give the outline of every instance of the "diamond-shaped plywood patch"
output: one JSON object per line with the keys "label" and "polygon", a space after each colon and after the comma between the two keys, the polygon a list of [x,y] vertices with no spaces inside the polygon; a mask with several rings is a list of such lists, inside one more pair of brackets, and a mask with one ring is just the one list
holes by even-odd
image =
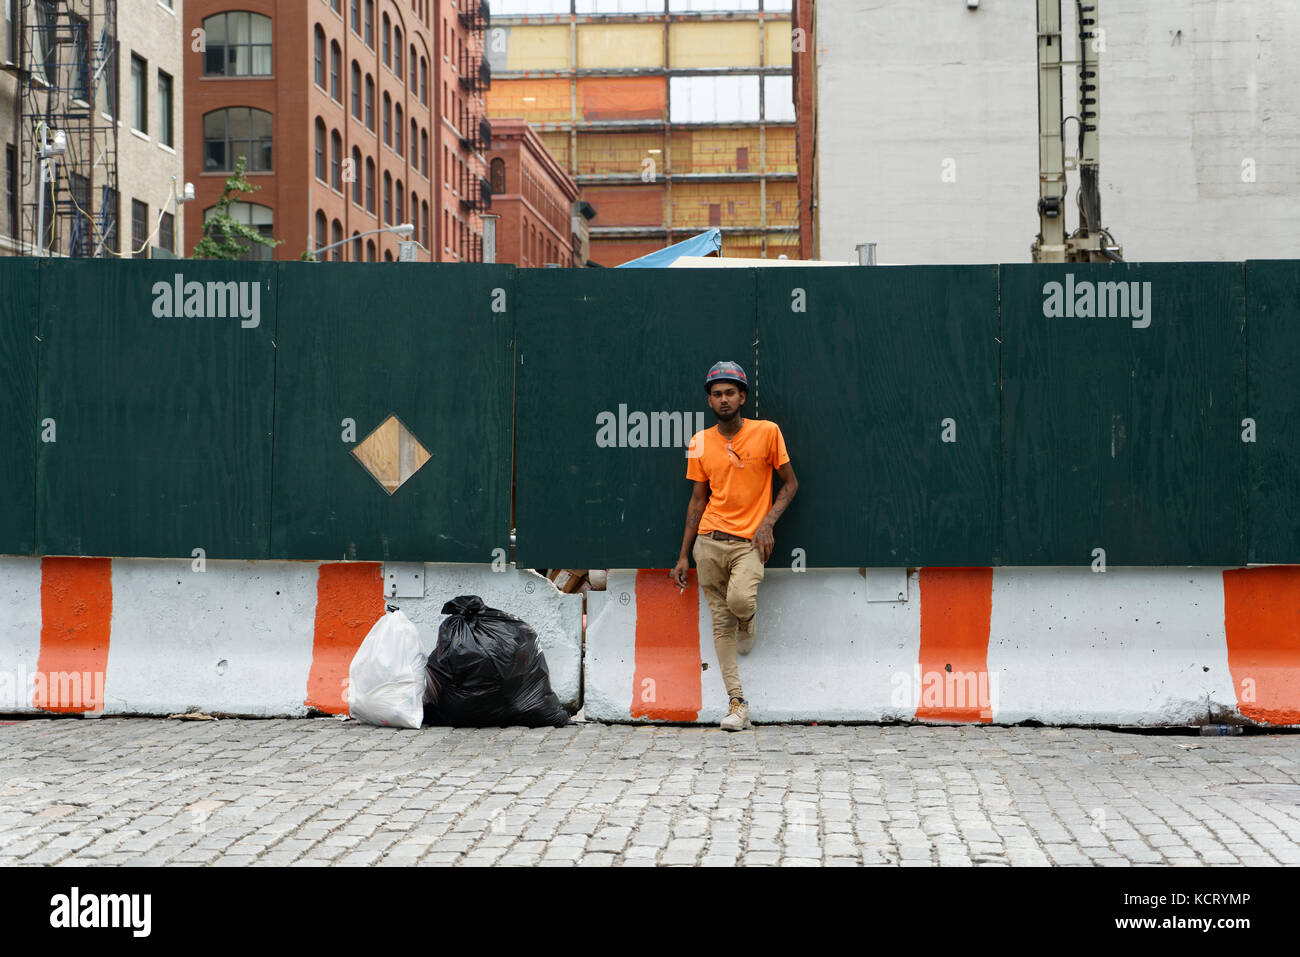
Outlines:
{"label": "diamond-shaped plywood patch", "polygon": [[429,460],[430,454],[397,417],[392,414],[351,451],[361,464],[377,481],[391,495]]}

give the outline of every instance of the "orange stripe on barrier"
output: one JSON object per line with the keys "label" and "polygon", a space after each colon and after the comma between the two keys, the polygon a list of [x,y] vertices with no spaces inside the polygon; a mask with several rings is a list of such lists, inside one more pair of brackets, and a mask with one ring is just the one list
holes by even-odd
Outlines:
{"label": "orange stripe on barrier", "polygon": [[949,722],[992,723],[992,709],[987,660],[992,604],[992,568],[923,568],[920,572],[921,617],[919,663],[921,677],[916,720]]}
{"label": "orange stripe on barrier", "polygon": [[685,594],[668,578],[666,569],[656,570],[638,570],[635,584],[636,604],[635,661],[631,716],[659,720],[689,722],[697,720],[702,703],[698,580],[694,569],[689,570]]}
{"label": "orange stripe on barrier", "polygon": [[41,561],[41,637],[32,706],[56,713],[89,713],[103,710],[112,613],[112,560],[108,558],[44,557]]}
{"label": "orange stripe on barrier", "polygon": [[344,714],[348,712],[346,686],[351,662],[367,633],[385,612],[381,563],[365,562],[323,563],[319,568],[312,664],[308,676],[305,705],[326,714]]}
{"label": "orange stripe on barrier", "polygon": [[1279,566],[1223,571],[1225,627],[1229,668],[1240,713],[1245,717],[1277,725],[1300,725],[1300,566]]}

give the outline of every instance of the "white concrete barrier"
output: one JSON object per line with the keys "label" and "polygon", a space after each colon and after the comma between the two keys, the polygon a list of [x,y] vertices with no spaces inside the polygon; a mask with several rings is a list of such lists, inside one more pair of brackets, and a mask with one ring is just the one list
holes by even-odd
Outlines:
{"label": "white concrete barrier", "polygon": [[[739,661],[753,721],[902,721],[1170,726],[1219,722],[1300,726],[1300,566],[1244,569],[1113,568],[1098,574],[1087,568],[917,569],[904,578],[901,570],[770,570],[759,590],[758,635],[754,652]],[[587,718],[611,721],[717,722],[727,706],[713,647],[710,615],[693,577],[682,594],[663,571],[614,570],[605,593],[589,593],[584,699]]]}
{"label": "white concrete barrier", "polygon": [[511,568],[497,574],[487,565],[425,564],[423,568],[423,597],[385,598],[381,563],[208,561],[200,573],[189,560],[46,558],[0,558],[0,713],[168,714],[187,711],[256,716],[294,716],[312,712],[347,713],[345,680],[353,653],[388,602],[399,606],[433,643],[448,598],[476,593],[488,604],[524,618],[537,631],[557,696],[572,711],[581,705],[582,600],[580,595],[564,595],[537,573]]}

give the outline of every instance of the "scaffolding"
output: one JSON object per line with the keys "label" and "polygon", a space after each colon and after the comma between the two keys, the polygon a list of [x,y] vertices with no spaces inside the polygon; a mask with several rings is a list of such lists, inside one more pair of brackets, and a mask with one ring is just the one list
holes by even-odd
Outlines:
{"label": "scaffolding", "polygon": [[[21,42],[18,81],[19,141],[22,211],[19,233],[24,249],[43,255],[94,257],[118,255],[120,218],[117,167],[117,124],[119,79],[116,0],[22,0],[18,5]],[[57,132],[64,134],[64,151],[44,160],[41,147],[52,143]]]}

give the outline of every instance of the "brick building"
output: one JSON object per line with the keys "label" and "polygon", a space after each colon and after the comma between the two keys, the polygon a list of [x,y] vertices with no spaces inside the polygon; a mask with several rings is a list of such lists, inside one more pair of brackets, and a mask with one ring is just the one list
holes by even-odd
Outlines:
{"label": "brick building", "polygon": [[186,59],[185,125],[189,134],[185,173],[196,185],[196,207],[185,229],[185,249],[191,251],[237,157],[248,156],[248,178],[263,189],[245,197],[232,213],[283,245],[253,253],[263,258],[297,259],[303,251],[350,239],[327,256],[338,261],[396,260],[401,237],[383,229],[409,222],[425,251],[420,260],[469,261],[481,259],[481,213],[487,201],[485,151],[490,137],[481,96],[490,78],[481,55],[488,8],[477,0],[190,0],[184,5],[187,34],[201,28],[205,50]]}
{"label": "brick building", "polygon": [[578,188],[572,177],[563,169],[524,119],[495,119],[492,124],[492,148],[488,156],[493,197],[492,212],[499,216],[497,231],[497,261],[527,267],[537,267],[554,264],[564,267],[585,265],[574,228],[573,207],[578,195]]}

